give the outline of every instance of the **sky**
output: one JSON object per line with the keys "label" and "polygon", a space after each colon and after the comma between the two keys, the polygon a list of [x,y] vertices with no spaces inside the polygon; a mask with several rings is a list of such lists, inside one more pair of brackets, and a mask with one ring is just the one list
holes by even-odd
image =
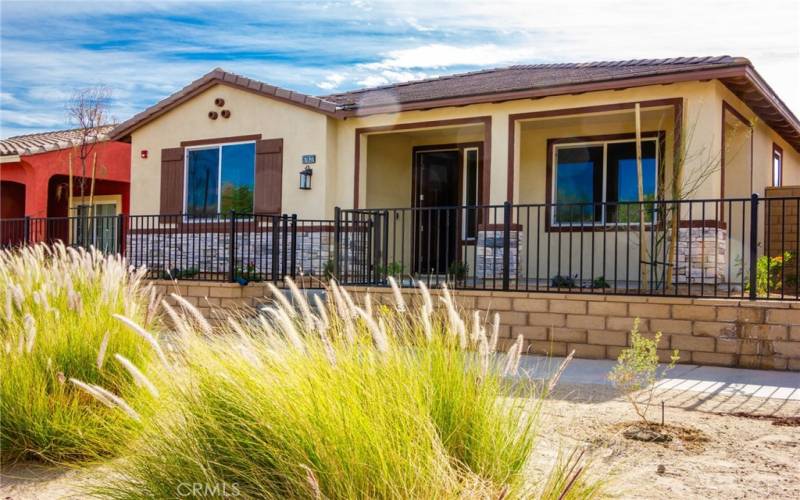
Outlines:
{"label": "sky", "polygon": [[217,67],[289,89],[316,95],[472,70],[518,64],[718,55],[746,56],[796,115],[800,115],[800,0],[685,0],[495,1],[490,2],[437,0],[392,2],[363,0],[310,2],[300,1],[250,2],[172,1],[41,2],[0,0],[0,137],[72,127],[65,106],[76,90],[100,84],[112,90],[111,117],[121,122]]}

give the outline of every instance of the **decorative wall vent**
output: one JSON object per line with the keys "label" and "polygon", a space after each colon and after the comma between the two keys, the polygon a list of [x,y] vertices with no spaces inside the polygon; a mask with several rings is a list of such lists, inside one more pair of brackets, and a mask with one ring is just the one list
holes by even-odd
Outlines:
{"label": "decorative wall vent", "polygon": [[225,103],[225,101],[223,98],[219,98],[219,97],[214,100],[214,104],[219,107],[223,107]]}
{"label": "decorative wall vent", "polygon": [[208,115],[209,119],[214,120],[216,120],[218,117],[218,113],[215,111],[209,111]]}
{"label": "decorative wall vent", "polygon": [[221,116],[226,119],[230,118],[231,114],[231,111],[226,109],[223,109],[221,112]]}

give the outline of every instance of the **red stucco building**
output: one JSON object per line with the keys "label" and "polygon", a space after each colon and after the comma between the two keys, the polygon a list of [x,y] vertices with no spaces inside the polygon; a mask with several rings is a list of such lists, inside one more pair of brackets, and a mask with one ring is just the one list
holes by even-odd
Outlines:
{"label": "red stucco building", "polygon": [[[3,222],[2,243],[13,243],[23,228],[12,220],[30,216],[33,222],[30,239],[67,239],[69,235],[69,225],[65,218],[61,224],[56,220],[38,224],[36,218],[64,218],[77,215],[76,207],[80,205],[80,179],[81,169],[79,155],[75,146],[81,135],[76,129],[11,137],[0,141],[0,218]],[[116,215],[129,212],[130,144],[108,141],[106,134],[112,127],[98,128],[93,140],[92,152],[88,160],[87,174],[84,185],[85,203],[88,203],[92,155],[97,155],[93,203],[97,214]],[[73,183],[72,198],[69,194],[69,157],[72,156]]]}

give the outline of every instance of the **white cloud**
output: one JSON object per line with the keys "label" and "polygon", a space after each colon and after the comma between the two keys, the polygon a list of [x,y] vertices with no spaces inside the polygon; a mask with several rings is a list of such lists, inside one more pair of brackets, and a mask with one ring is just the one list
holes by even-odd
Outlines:
{"label": "white cloud", "polygon": [[325,80],[316,84],[316,86],[324,90],[333,90],[339,87],[339,85],[347,79],[345,75],[337,73],[334,73],[326,75]]}
{"label": "white cloud", "polygon": [[499,46],[495,44],[487,44],[459,46],[434,43],[406,49],[394,50],[387,53],[385,58],[378,62],[362,64],[361,67],[371,70],[378,69],[429,68],[445,68],[451,66],[473,66],[477,65],[488,66],[518,62],[534,58],[535,52],[533,48],[526,47],[512,48]]}

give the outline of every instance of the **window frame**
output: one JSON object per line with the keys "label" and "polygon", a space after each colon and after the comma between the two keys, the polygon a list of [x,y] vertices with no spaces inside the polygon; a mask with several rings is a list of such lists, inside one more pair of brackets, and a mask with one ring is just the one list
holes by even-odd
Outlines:
{"label": "window frame", "polygon": [[[587,231],[625,228],[638,225],[638,222],[608,222],[607,217],[607,200],[608,158],[608,144],[635,142],[636,136],[632,133],[593,136],[547,139],[547,179],[545,215],[546,231]],[[602,200],[595,203],[602,203],[601,220],[581,223],[559,222],[555,221],[557,201],[557,154],[559,149],[566,149],[586,146],[602,146],[603,150],[602,173]],[[662,167],[663,155],[666,148],[664,130],[641,132],[641,142],[650,141],[655,142],[655,158],[656,162],[655,183],[656,200],[660,200],[662,196],[664,167]],[[651,226],[655,221],[650,221],[644,225]]]}
{"label": "window frame", "polygon": [[[481,202],[480,198],[481,194],[480,188],[481,186],[481,148],[476,145],[474,146],[467,146],[462,149],[462,180],[461,185],[462,194],[461,198],[463,206],[481,206]],[[467,194],[468,166],[468,156],[470,152],[475,152],[475,201],[472,205],[468,204],[466,198]],[[468,223],[466,215],[462,219],[462,239],[466,242],[473,242],[477,236],[468,236]],[[476,222],[477,220],[478,212],[476,208],[475,212]]]}
{"label": "window frame", "polygon": [[[221,186],[222,166],[222,148],[226,146],[231,146],[247,144],[252,144],[254,149],[253,174],[253,187],[255,192],[256,148],[256,139],[242,141],[222,142],[206,144],[190,145],[184,146],[184,168],[183,191],[183,216],[184,222],[193,223],[203,223],[223,219],[224,214],[220,211],[222,192]],[[216,218],[200,217],[195,217],[188,213],[188,187],[189,165],[189,155],[190,151],[203,150],[213,150],[218,149],[217,176],[218,187],[217,200],[217,207]],[[243,220],[251,220],[254,209],[251,209],[250,218],[240,219]]]}
{"label": "window frame", "polygon": [[[771,169],[772,185],[774,187],[779,187],[783,185],[783,158],[784,160],[783,150],[780,146],[773,142],[772,153]],[[778,178],[776,184],[775,173],[775,164],[776,158],[778,161]]]}

